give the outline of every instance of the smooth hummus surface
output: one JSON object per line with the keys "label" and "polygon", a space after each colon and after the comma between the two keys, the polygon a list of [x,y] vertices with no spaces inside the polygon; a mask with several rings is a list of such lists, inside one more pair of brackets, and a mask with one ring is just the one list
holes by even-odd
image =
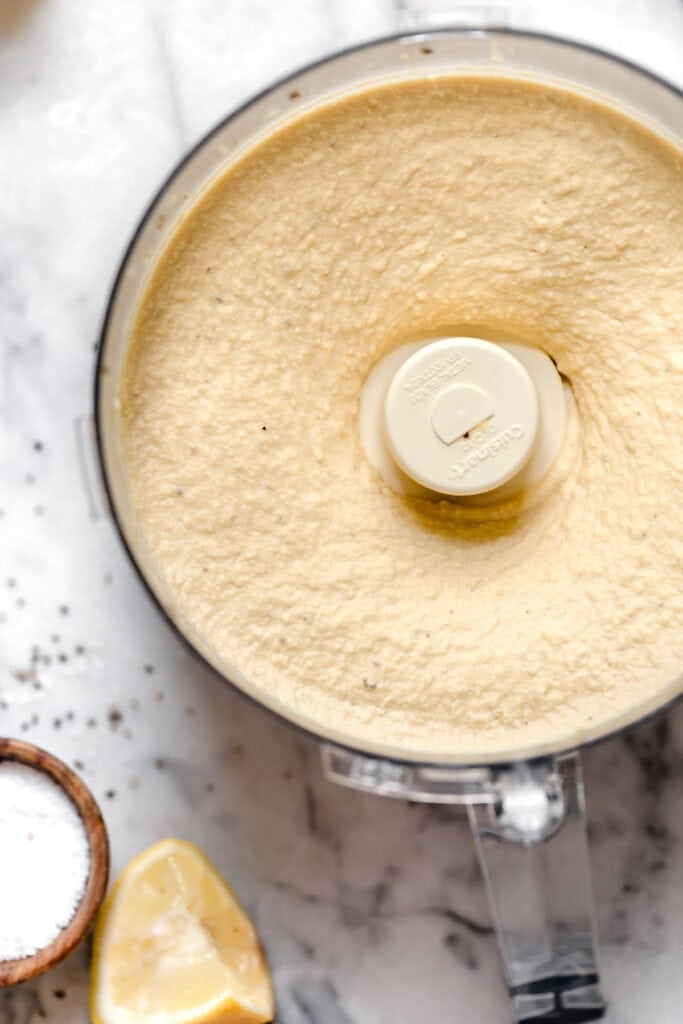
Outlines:
{"label": "smooth hummus surface", "polygon": [[[180,224],[151,278],[134,330],[121,397],[125,452],[135,506],[154,560],[188,617],[225,660],[283,707],[361,744],[369,741],[436,755],[487,754],[543,742],[564,743],[655,696],[683,669],[683,393],[683,160],[679,151],[640,125],[588,98],[526,81],[452,76],[373,87],[298,116],[223,172]],[[511,331],[548,352],[572,386],[579,420],[547,477],[530,491],[492,508],[477,509],[402,497],[389,489],[364,455],[357,423],[362,384],[377,359],[415,334],[455,323]]]}

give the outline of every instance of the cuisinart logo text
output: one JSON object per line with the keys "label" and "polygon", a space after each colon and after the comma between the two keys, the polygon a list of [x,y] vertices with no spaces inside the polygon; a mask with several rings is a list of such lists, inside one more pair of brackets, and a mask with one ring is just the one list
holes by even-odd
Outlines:
{"label": "cuisinart logo text", "polygon": [[[521,438],[524,434],[523,425],[516,423],[494,435],[487,438],[485,442],[463,458],[461,462],[454,464],[450,469],[451,479],[460,479],[481,462],[494,456],[499,451],[508,447],[511,442]],[[475,440],[479,439],[475,435]]]}

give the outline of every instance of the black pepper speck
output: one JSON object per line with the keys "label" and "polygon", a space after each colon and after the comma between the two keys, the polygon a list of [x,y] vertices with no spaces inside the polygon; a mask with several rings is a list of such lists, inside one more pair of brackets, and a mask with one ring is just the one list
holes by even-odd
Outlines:
{"label": "black pepper speck", "polygon": [[117,706],[112,706],[109,711],[108,715],[108,719],[111,729],[115,731],[119,726],[123,720],[123,714]]}

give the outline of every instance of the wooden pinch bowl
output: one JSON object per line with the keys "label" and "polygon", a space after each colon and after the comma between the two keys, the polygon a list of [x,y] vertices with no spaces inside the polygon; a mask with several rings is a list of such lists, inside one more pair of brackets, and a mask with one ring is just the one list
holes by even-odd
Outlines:
{"label": "wooden pinch bowl", "polygon": [[51,969],[75,949],[90,931],[105,894],[109,873],[109,846],[106,828],[99,808],[92,794],[82,781],[64,762],[45,750],[20,740],[0,737],[0,762],[13,761],[42,772],[60,786],[78,810],[88,837],[90,856],[90,870],[83,895],[72,919],[49,945],[30,956],[12,960],[0,960],[0,988],[29,980]]}

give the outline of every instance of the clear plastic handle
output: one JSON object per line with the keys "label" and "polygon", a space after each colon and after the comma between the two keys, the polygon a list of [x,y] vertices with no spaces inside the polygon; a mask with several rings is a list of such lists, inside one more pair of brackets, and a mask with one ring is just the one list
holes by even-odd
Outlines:
{"label": "clear plastic handle", "polygon": [[581,768],[577,752],[551,761],[521,763],[501,770],[496,780],[499,797],[493,804],[469,803],[468,811],[488,892],[515,1019],[519,1024],[576,1024],[603,1019],[606,1007],[599,987],[594,906],[592,895]]}

